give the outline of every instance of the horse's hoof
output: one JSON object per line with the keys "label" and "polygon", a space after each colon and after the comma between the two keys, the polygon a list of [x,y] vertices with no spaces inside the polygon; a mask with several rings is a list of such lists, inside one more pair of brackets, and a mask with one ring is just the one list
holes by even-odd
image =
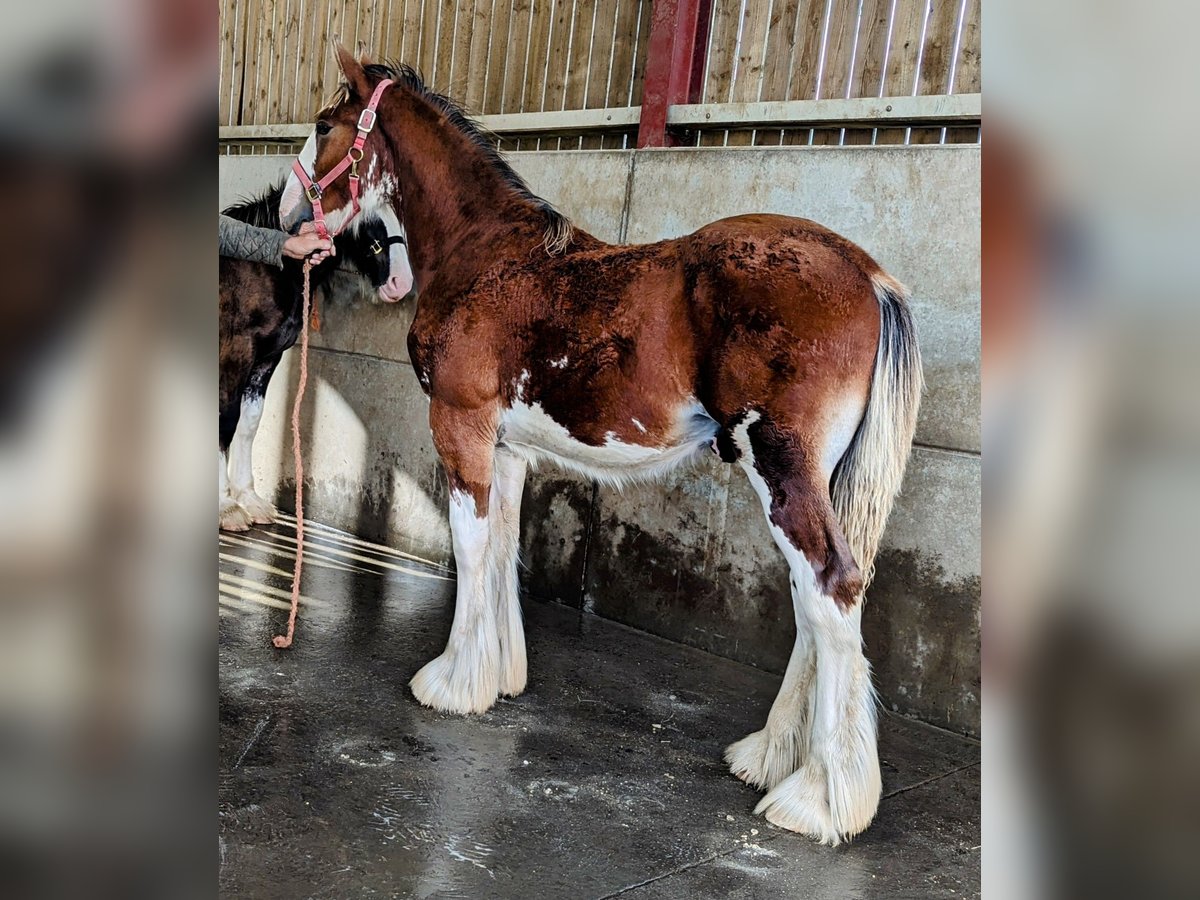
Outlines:
{"label": "horse's hoof", "polygon": [[249,531],[253,523],[249,514],[239,504],[233,503],[221,508],[219,512],[219,529],[224,531],[237,532]]}
{"label": "horse's hoof", "polygon": [[877,779],[868,777],[865,783],[857,785],[843,784],[838,790],[840,802],[834,807],[830,802],[831,782],[821,765],[811,760],[775,787],[760,802],[754,811],[776,826],[806,835],[824,844],[835,846],[865,830],[874,818],[881,794]]}
{"label": "horse's hoof", "polygon": [[445,653],[428,663],[416,674],[410,683],[410,687],[415,697],[421,704],[443,712],[461,714],[484,713],[494,704],[499,692],[494,665],[481,664],[475,671],[467,671],[457,658]]}
{"label": "horse's hoof", "polygon": [[810,764],[794,772],[769,792],[755,808],[755,813],[763,815],[771,823],[781,828],[806,835],[824,844],[835,846],[841,842],[842,836],[834,825],[827,800],[827,790],[823,772],[818,765]]}
{"label": "horse's hoof", "polygon": [[237,500],[238,504],[246,513],[253,524],[270,524],[274,522],[276,517],[276,510],[273,504],[257,495],[252,489],[238,495]]}
{"label": "horse's hoof", "polygon": [[801,764],[803,755],[800,735],[793,730],[776,733],[766,727],[728,746],[723,757],[729,765],[732,774],[749,785],[759,790],[770,790],[798,769]]}

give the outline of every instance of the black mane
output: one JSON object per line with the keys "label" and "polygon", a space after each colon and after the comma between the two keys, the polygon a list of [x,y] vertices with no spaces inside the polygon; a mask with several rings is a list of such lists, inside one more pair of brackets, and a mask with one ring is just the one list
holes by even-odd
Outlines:
{"label": "black mane", "polygon": [[264,192],[256,197],[247,197],[237,204],[231,205],[222,211],[223,214],[260,228],[281,229],[279,206],[285,183],[283,179],[276,184],[267,188]]}
{"label": "black mane", "polygon": [[[534,193],[519,174],[515,172],[496,147],[498,138],[468,115],[458,103],[446,96],[435,92],[426,85],[421,75],[411,65],[391,63],[372,63],[365,66],[366,73],[373,78],[394,80],[428,101],[444,114],[449,122],[476,147],[492,170],[500,176],[504,184],[518,196],[531,203],[546,216],[545,248],[552,254],[560,253],[572,240],[573,226],[569,219],[547,201]],[[349,96],[349,88],[343,84],[339,100]]]}

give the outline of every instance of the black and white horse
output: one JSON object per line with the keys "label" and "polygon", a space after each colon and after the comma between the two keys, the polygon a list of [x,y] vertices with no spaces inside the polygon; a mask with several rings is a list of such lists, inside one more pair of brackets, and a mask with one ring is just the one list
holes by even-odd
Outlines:
{"label": "black and white horse", "polygon": [[[286,259],[283,267],[224,257],[220,258],[219,528],[239,532],[274,520],[275,507],[255,492],[252,465],[252,446],[261,417],[266,389],[283,353],[295,343],[302,327],[303,268],[300,261]],[[402,226],[390,207],[356,221],[355,227],[336,238],[337,254],[314,268],[310,278],[313,292],[339,296],[375,293],[383,302],[398,302],[410,292],[413,282]],[[225,209],[224,214],[260,227],[280,228],[278,210],[283,185],[277,185],[258,197]],[[339,260],[348,260],[359,275],[348,284],[339,276]]]}

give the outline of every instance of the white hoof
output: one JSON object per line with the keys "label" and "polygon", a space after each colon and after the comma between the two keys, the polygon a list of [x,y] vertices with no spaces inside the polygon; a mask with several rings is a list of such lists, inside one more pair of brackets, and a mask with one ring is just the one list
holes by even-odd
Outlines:
{"label": "white hoof", "polygon": [[228,500],[221,503],[219,514],[219,526],[220,530],[235,532],[249,531],[253,523],[248,513],[234,501]]}
{"label": "white hoof", "polygon": [[273,504],[257,495],[253,490],[247,490],[237,495],[237,502],[246,513],[253,524],[270,524],[274,522],[276,517],[276,510]]}
{"label": "white hoof", "polygon": [[798,769],[802,763],[805,755],[804,736],[794,728],[781,731],[764,728],[728,746],[725,751],[724,757],[733,775],[759,790],[770,790]]}
{"label": "white hoof", "polygon": [[757,806],[754,812],[764,815],[768,821],[782,828],[804,834],[828,845],[835,846],[865,830],[873,819],[880,799],[881,789],[877,759],[873,764],[874,773],[866,771],[854,782],[844,777],[829,777],[817,761],[811,760],[769,792]]}
{"label": "white hoof", "polygon": [[426,664],[414,677],[410,683],[411,690],[418,701],[424,705],[440,711],[461,714],[484,713],[494,704],[499,692],[495,665],[484,664],[471,667],[464,665],[458,656],[447,652]]}

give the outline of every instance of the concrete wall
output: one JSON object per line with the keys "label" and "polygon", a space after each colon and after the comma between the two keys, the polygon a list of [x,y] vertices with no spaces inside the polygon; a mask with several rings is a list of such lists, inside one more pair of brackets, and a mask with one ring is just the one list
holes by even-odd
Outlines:
{"label": "concrete wall", "polygon": [[[535,189],[596,235],[608,240],[646,241],[680,235],[721,216],[761,210],[813,218],[856,241],[912,290],[928,380],[912,463],[885,538],[864,620],[867,648],[884,702],[890,707],[964,732],[979,732],[980,460],[979,324],[980,320],[979,149],[961,146],[576,152],[515,154],[510,159]],[[529,592],[766,668],[782,672],[794,634],[786,568],[768,534],[759,503],[739,469],[712,460],[661,485],[637,486],[620,493],[550,469],[531,475],[523,508],[524,581]],[[430,442],[424,399],[408,364],[405,338],[413,310],[360,304],[325,310],[323,333],[314,337],[305,431],[308,514],[436,561],[450,561],[445,482]],[[292,365],[272,385],[255,465],[265,490],[289,487],[293,473],[286,421],[295,379]],[[288,159],[222,157],[221,203],[258,188],[285,169]]]}

